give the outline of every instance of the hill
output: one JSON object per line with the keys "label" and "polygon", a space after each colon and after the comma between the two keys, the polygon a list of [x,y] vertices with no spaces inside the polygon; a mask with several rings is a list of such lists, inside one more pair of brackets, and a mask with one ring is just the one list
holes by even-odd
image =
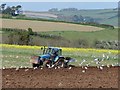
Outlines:
{"label": "hill", "polygon": [[101,24],[109,24],[114,26],[118,26],[118,9],[94,9],[92,10],[77,10],[73,11],[67,10],[53,11],[55,12],[51,11],[41,12],[25,11],[25,12],[24,14],[28,17],[37,18],[52,19],[65,20],[69,20],[67,19],[66,18],[76,15],[84,17],[86,19],[90,19],[95,21]]}

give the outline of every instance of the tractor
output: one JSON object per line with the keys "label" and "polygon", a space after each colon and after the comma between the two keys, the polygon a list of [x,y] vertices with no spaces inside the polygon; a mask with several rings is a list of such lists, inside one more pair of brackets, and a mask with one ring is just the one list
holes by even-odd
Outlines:
{"label": "tractor", "polygon": [[68,64],[70,61],[74,61],[75,60],[69,57],[66,57],[62,56],[62,49],[60,48],[52,47],[44,48],[46,47],[40,49],[43,50],[43,54],[41,55],[36,56],[32,56],[30,62],[31,62],[33,67],[45,67],[49,68],[56,67],[67,67],[70,65]]}

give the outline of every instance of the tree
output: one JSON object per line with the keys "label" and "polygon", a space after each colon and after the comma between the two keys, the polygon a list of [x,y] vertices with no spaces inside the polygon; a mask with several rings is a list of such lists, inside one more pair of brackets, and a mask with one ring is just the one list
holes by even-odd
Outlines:
{"label": "tree", "polygon": [[21,5],[17,5],[16,8],[16,9],[18,12],[19,14],[22,8],[22,6]]}
{"label": "tree", "polygon": [[14,6],[11,7],[12,10],[16,10],[16,7]]}
{"label": "tree", "polygon": [[73,21],[75,22],[79,22],[79,17],[76,15],[73,16]]}
{"label": "tree", "polygon": [[1,4],[1,8],[3,12],[4,11],[6,4]]}
{"label": "tree", "polygon": [[32,30],[32,28],[28,28],[28,31],[29,35],[33,35],[34,33]]}
{"label": "tree", "polygon": [[59,10],[61,11],[78,11],[78,9],[76,8],[65,8],[63,9]]}
{"label": "tree", "polygon": [[19,15],[22,7],[21,5],[16,5],[18,6],[13,6],[11,7],[12,11],[12,15],[15,16]]}
{"label": "tree", "polygon": [[16,8],[17,11],[19,9],[23,7],[21,5],[17,5]]}
{"label": "tree", "polygon": [[49,9],[49,12],[57,12],[59,10],[56,8],[51,8],[53,9]]}
{"label": "tree", "polygon": [[10,8],[9,6],[4,10],[4,14],[11,14],[12,12],[11,6]]}

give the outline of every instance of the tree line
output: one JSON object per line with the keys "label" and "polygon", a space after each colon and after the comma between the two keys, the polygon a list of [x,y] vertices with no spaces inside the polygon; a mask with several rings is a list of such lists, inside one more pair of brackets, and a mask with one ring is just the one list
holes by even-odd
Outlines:
{"label": "tree line", "polygon": [[[76,40],[70,40],[63,37],[62,38],[62,34],[60,32],[58,35],[54,35],[53,33],[53,35],[44,33],[45,34],[38,32],[34,32],[33,33],[32,28],[28,28],[27,30],[17,29],[6,28],[2,28],[2,31],[6,33],[7,34],[3,34],[3,38],[2,38],[3,43],[8,44],[24,45],[43,45],[58,46],[71,47],[86,48],[94,48],[109,49],[114,49],[118,50],[120,48],[118,47],[120,42],[116,40],[98,40],[92,41],[92,44],[90,44],[89,40],[85,39],[80,39],[80,38]],[[4,35],[7,35],[6,39],[5,37],[4,39]]]}
{"label": "tree line", "polygon": [[22,13],[22,6],[21,5],[13,6],[6,6],[5,2],[4,4],[1,4],[0,7],[0,13],[4,14],[13,15],[11,16],[16,16]]}
{"label": "tree line", "polygon": [[28,28],[27,30],[19,29],[6,28],[2,28],[2,31],[7,32],[9,32],[8,36],[9,40],[8,39],[8,44],[12,44],[23,45],[31,45],[31,42],[33,45],[32,41],[33,37],[41,38],[50,39],[54,39],[59,40],[57,39],[61,39],[63,38],[59,35],[60,36],[48,34],[42,34],[37,32],[33,32],[32,29],[33,28]]}

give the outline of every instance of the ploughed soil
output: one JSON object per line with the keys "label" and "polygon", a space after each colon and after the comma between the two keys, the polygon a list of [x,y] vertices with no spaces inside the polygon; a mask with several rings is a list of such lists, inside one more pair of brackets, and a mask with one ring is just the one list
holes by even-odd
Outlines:
{"label": "ploughed soil", "polygon": [[118,72],[120,68],[120,67],[103,67],[103,69],[101,70],[96,67],[88,67],[87,69],[80,67],[72,67],[71,69],[69,68],[61,68],[57,69],[51,68],[52,69],[45,68],[41,69],[41,68],[38,69],[28,68],[14,69],[16,68],[10,69],[3,69],[2,72],[2,87],[5,88],[118,88],[118,78],[119,74]]}

